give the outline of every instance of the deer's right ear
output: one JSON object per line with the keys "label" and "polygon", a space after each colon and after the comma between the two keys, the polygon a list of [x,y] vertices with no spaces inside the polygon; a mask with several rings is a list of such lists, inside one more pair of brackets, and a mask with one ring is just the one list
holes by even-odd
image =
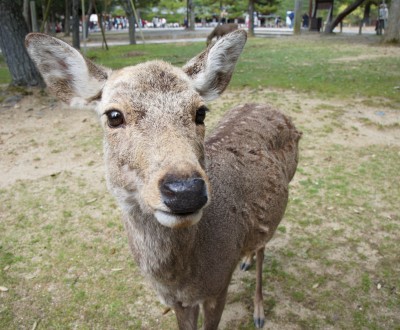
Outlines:
{"label": "deer's right ear", "polygon": [[58,98],[70,105],[89,105],[90,102],[101,98],[102,89],[112,70],[96,65],[84,57],[75,49],[68,44],[60,40],[44,34],[36,33],[31,33],[26,36],[25,43],[26,47],[30,55],[44,79],[49,90]]}
{"label": "deer's right ear", "polygon": [[206,101],[210,101],[216,98],[223,92],[230,82],[235,66],[247,40],[247,33],[243,30],[237,30],[220,38],[215,44],[210,46],[204,51],[192,59],[183,67],[183,71],[192,79],[193,85],[198,92]]}

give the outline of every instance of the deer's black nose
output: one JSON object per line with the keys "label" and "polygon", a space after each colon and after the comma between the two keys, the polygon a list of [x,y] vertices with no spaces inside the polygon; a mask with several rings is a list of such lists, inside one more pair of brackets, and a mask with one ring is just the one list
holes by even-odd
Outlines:
{"label": "deer's black nose", "polygon": [[171,177],[168,177],[160,182],[160,189],[163,202],[169,208],[172,213],[181,214],[193,213],[199,210],[206,204],[208,199],[206,185],[205,181],[201,178],[197,177],[185,179],[179,179]]}

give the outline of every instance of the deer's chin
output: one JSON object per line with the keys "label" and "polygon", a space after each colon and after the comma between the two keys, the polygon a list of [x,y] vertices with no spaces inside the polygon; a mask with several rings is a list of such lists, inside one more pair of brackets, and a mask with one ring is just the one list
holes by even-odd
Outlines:
{"label": "deer's chin", "polygon": [[194,225],[199,222],[203,214],[202,208],[196,212],[187,214],[176,214],[163,211],[157,209],[154,214],[158,222],[163,225],[167,227],[174,228],[181,228],[188,227]]}

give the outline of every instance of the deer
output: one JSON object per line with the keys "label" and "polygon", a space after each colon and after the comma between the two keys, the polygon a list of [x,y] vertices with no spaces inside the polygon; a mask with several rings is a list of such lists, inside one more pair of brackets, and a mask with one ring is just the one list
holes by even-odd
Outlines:
{"label": "deer", "polygon": [[228,24],[217,25],[213,30],[207,37],[206,43],[208,47],[215,37],[217,40],[223,36],[238,29],[238,24],[234,23],[226,23]]}
{"label": "deer", "polygon": [[205,137],[205,121],[208,110],[207,103],[221,95],[228,85],[247,38],[246,31],[238,30],[228,34],[190,60],[181,69],[159,59],[115,70],[103,67],[87,59],[78,51],[63,41],[44,34],[34,33],[27,35],[25,42],[27,50],[45,80],[48,90],[65,103],[73,106],[95,108],[104,132],[104,157],[107,187],[119,204],[130,248],[137,265],[162,302],[175,312],[178,329],[196,330],[200,309],[203,314],[203,330],[217,329],[225,306],[229,284],[237,265],[243,260],[241,268],[248,269],[255,258],[256,268],[256,285],[253,317],[256,328],[262,328],[265,323],[262,286],[262,271],[265,245],[272,237],[284,214],[288,200],[289,183],[295,174],[298,161],[298,145],[301,134],[288,117],[268,104],[246,104],[236,106],[226,114],[215,129]]}

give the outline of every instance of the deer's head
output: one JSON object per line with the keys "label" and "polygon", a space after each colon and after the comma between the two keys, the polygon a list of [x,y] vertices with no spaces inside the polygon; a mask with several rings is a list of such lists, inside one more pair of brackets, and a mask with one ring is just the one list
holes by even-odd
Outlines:
{"label": "deer's head", "polygon": [[138,206],[144,214],[152,214],[162,224],[169,227],[180,227],[194,224],[200,220],[203,208],[210,202],[210,186],[205,172],[204,139],[205,130],[204,121],[207,110],[205,102],[216,98],[224,91],[229,82],[236,63],[246,41],[246,32],[239,30],[226,36],[191,60],[182,68],[177,68],[165,62],[153,61],[113,71],[94,64],[66,43],[47,35],[35,33],[27,35],[26,47],[46,82],[49,90],[59,98],[72,106],[86,105],[95,107],[104,129],[104,144],[107,185],[127,213]]}

